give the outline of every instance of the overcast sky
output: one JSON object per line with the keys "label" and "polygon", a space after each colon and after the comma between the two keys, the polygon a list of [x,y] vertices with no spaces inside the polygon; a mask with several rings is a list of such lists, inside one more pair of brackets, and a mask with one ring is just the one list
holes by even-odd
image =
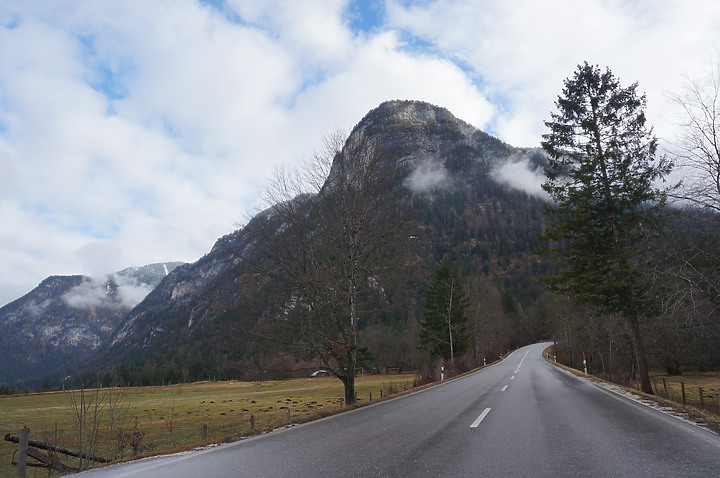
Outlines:
{"label": "overcast sky", "polygon": [[696,76],[720,49],[720,2],[716,0],[305,0],[3,0],[0,6],[0,306],[22,296],[51,274],[99,274],[160,261],[195,261],[258,206],[262,188],[274,165],[300,163],[320,145],[323,135],[339,128],[349,130],[371,109],[388,99],[418,99],[447,108],[457,116],[515,146],[537,146],[563,81],[583,61],[611,68],[624,86],[636,81],[648,98],[648,117],[661,140],[673,139],[673,108],[666,95],[679,89],[684,75]]}

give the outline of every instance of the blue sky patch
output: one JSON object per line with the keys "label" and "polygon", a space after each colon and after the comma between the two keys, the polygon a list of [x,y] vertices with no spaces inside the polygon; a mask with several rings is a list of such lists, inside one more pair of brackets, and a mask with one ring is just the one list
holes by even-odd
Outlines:
{"label": "blue sky patch", "polygon": [[8,29],[15,29],[21,26],[22,22],[20,15],[10,13],[6,19],[3,19],[3,26]]}
{"label": "blue sky patch", "polygon": [[240,16],[230,7],[227,4],[226,0],[199,0],[200,4],[207,6],[211,8],[222,15],[226,19],[231,22],[237,24],[244,24],[244,22]]}
{"label": "blue sky patch", "polygon": [[369,33],[378,28],[384,23],[385,11],[384,1],[380,0],[352,0],[348,6],[345,13],[345,18],[348,23],[349,28],[354,32],[360,32]]}
{"label": "blue sky patch", "polygon": [[87,35],[77,37],[82,48],[84,61],[87,68],[87,75],[86,80],[87,84],[97,91],[101,93],[110,100],[117,100],[126,97],[128,93],[126,84],[128,76],[132,74],[133,68],[130,63],[115,56],[111,61],[98,49],[93,36]]}

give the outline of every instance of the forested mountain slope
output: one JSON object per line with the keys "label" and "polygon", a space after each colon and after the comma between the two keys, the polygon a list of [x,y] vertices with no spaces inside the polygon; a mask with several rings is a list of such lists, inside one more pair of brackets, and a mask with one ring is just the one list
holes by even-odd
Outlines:
{"label": "forested mountain slope", "polygon": [[26,295],[0,308],[0,324],[2,328],[0,339],[4,366],[0,367],[0,384],[15,385],[34,381],[51,373],[68,373],[71,366],[94,355],[113,333],[126,315],[137,303],[171,271],[182,263],[175,262],[153,264],[141,267],[129,268],[101,278],[95,278],[79,275],[49,277]]}
{"label": "forested mountain slope", "polygon": [[[475,277],[478,293],[483,292],[481,300],[494,300],[503,317],[485,319],[501,323],[486,335],[483,353],[495,353],[517,341],[532,338],[532,327],[523,323],[519,310],[537,296],[539,288],[534,279],[543,267],[534,250],[542,224],[543,201],[513,183],[512,168],[531,174],[544,163],[540,150],[515,148],[455,118],[449,111],[420,101],[390,101],[369,112],[350,133],[363,136],[383,148],[386,161],[400,161],[408,167],[402,186],[408,190],[407,207],[412,210],[414,222],[406,244],[397,245],[412,254],[395,267],[397,274],[378,286],[386,300],[386,308],[360,324],[360,335],[377,359],[412,367],[417,359],[416,339],[421,297],[429,273],[442,258],[461,264],[466,275]],[[103,369],[106,380],[143,383],[206,378],[247,378],[269,370],[286,373],[292,367],[256,335],[257,321],[272,309],[270,285],[259,276],[238,266],[238,255],[250,247],[249,230],[267,211],[250,221],[248,225],[218,240],[212,250],[197,262],[177,268],[125,317],[93,367]]]}

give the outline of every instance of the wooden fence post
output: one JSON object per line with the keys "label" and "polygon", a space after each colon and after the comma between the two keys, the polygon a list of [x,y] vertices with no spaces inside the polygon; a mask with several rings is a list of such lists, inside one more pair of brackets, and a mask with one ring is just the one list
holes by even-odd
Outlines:
{"label": "wooden fence post", "polygon": [[682,403],[684,407],[687,403],[686,400],[686,396],[685,383],[683,382],[681,382]]}
{"label": "wooden fence post", "polygon": [[704,409],[704,401],[703,388],[699,388],[699,392],[700,404],[701,409]]}
{"label": "wooden fence post", "polygon": [[665,396],[669,398],[669,396],[667,386],[666,380],[664,378],[662,379],[663,385]]}
{"label": "wooden fence post", "polygon": [[16,469],[15,478],[25,478],[26,476],[27,454],[29,438],[29,434],[30,430],[24,426],[20,433],[19,447],[18,452]]}
{"label": "wooden fence post", "polygon": [[207,439],[207,424],[202,424],[201,427],[201,441],[206,441]]}
{"label": "wooden fence post", "polygon": [[255,417],[254,415],[250,415],[250,423],[251,431],[254,431],[255,429]]}

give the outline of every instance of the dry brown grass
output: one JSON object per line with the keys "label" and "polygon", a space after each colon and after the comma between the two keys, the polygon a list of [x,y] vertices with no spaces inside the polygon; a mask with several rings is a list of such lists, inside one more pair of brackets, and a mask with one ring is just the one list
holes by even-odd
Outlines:
{"label": "dry brown grass", "polygon": [[[662,374],[653,374],[651,378],[656,394],[680,403],[682,402],[682,383],[685,387],[686,404],[701,408],[707,408],[709,411],[720,412],[720,373],[714,372],[686,372],[681,375],[676,375],[670,376]],[[700,392],[701,388],[703,392],[703,402],[701,405],[700,396]]]}
{"label": "dry brown grass", "polygon": [[[140,446],[143,455],[183,450],[210,443],[217,443],[337,413],[344,407],[342,382],[334,378],[333,377],[266,382],[206,382],[158,387],[139,387],[115,389],[109,392],[119,394],[128,405],[122,431],[128,438],[136,431],[143,434]],[[0,434],[17,433],[24,426],[30,427],[32,439],[52,442],[68,448],[78,449],[75,430],[76,422],[67,392],[47,393],[0,397]],[[411,388],[415,375],[411,373],[395,375],[365,375],[357,378],[356,387],[359,404],[369,403],[371,394],[374,401]],[[100,437],[97,455],[114,457],[118,443],[109,426],[109,412],[106,404],[101,411]],[[0,444],[0,476],[13,476],[15,468],[9,464],[17,445],[2,440]],[[40,469],[28,469],[28,476],[47,476],[47,471]],[[126,441],[120,458],[126,458],[132,455],[131,445]],[[207,425],[207,440],[202,442],[200,432],[202,423]],[[251,429],[251,416],[255,427]]]}

